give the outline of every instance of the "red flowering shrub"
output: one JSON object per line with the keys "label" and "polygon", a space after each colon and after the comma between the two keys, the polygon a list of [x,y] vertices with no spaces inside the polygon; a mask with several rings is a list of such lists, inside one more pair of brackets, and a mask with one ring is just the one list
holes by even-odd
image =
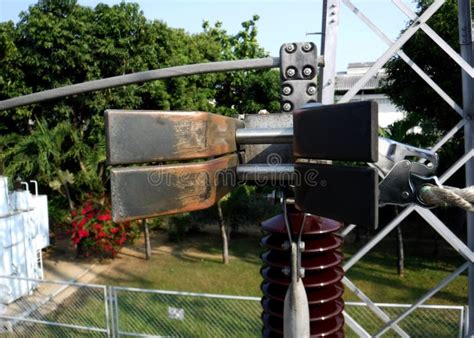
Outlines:
{"label": "red flowering shrub", "polygon": [[77,246],[78,256],[85,256],[112,257],[116,256],[119,248],[124,245],[127,239],[134,239],[134,233],[131,223],[127,222],[118,224],[113,222],[110,214],[110,210],[106,208],[101,204],[91,200],[87,200],[82,207],[72,212],[71,229],[68,231],[71,236],[73,244]]}

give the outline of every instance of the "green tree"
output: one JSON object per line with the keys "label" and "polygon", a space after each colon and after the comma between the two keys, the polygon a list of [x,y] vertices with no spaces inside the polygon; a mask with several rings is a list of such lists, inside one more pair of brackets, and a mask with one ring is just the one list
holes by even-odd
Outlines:
{"label": "green tree", "polygon": [[[137,4],[127,3],[111,6],[100,4],[93,8],[79,6],[76,0],[41,0],[20,15],[20,21],[15,25],[11,22],[0,23],[0,100],[62,86],[102,78],[170,66],[203,62],[258,57],[267,55],[257,44],[256,16],[243,23],[242,31],[234,35],[228,34],[218,22],[214,26],[204,23],[202,33],[190,34],[181,29],[170,28],[162,21],[147,21]],[[94,92],[1,112],[0,162],[5,166],[3,172],[9,176],[38,179],[41,185],[50,187],[50,200],[65,208],[71,208],[91,192],[98,194],[107,190],[108,176],[105,157],[103,112],[108,108],[126,109],[203,110],[231,115],[237,113],[255,113],[264,108],[270,111],[278,111],[278,71],[247,71],[228,74],[213,74],[151,82]]]}
{"label": "green tree", "polygon": [[[393,57],[386,66],[388,79],[384,89],[394,103],[408,113],[406,119],[391,126],[389,132],[394,139],[425,147],[430,146],[439,139],[459,121],[459,115],[422,79],[399,57]],[[453,99],[462,107],[461,74],[461,68],[420,29],[416,34],[404,45],[403,50]],[[459,45],[457,13],[457,0],[448,0],[427,23],[434,30],[449,44],[459,52]],[[453,140],[443,148],[440,155],[445,159],[444,165],[449,164],[462,152],[462,132],[459,132]],[[423,12],[433,1],[429,0],[417,0],[417,13]],[[416,135],[407,132],[416,125],[422,128],[422,134]]]}

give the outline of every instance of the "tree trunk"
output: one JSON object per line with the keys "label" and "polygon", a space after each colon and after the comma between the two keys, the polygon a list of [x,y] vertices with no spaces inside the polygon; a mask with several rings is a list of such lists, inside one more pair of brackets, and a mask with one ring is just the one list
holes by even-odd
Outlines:
{"label": "tree trunk", "polygon": [[217,201],[218,222],[220,228],[222,241],[222,250],[223,262],[224,264],[228,264],[229,260],[228,249],[228,239],[222,210],[221,203]]}
{"label": "tree trunk", "polygon": [[398,274],[401,278],[404,274],[404,249],[403,242],[402,233],[400,225],[396,227],[397,249],[397,266]]}
{"label": "tree trunk", "polygon": [[149,260],[151,256],[151,245],[149,231],[148,223],[147,223],[146,219],[143,219],[142,222],[144,235],[145,249],[145,254],[146,260]]}
{"label": "tree trunk", "polygon": [[68,183],[61,180],[62,183],[64,187],[65,191],[69,206],[71,212],[75,209],[74,202],[73,202],[70,194],[69,189],[67,185]]}

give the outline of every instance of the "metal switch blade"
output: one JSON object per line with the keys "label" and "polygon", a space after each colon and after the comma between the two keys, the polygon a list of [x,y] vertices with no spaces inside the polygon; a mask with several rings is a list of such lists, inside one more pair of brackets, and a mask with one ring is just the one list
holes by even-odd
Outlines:
{"label": "metal switch blade", "polygon": [[235,168],[239,162],[237,154],[230,154],[210,161],[188,164],[184,164],[138,167],[114,168],[111,172],[112,206],[114,222],[120,222],[137,219],[147,218],[162,215],[193,211],[207,208],[211,206],[232,189],[236,183],[235,174]]}
{"label": "metal switch blade", "polygon": [[243,121],[215,114],[204,112],[137,111],[115,110],[109,110],[105,112],[106,130],[107,152],[108,163],[112,165],[174,160],[179,160],[210,157],[234,152],[237,148],[235,140],[235,132],[237,128],[243,127]]}

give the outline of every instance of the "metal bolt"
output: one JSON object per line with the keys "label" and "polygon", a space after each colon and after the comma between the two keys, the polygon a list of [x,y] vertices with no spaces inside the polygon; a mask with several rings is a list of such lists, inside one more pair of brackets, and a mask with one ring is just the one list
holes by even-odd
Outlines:
{"label": "metal bolt", "polygon": [[305,250],[305,242],[300,242],[299,245],[299,250],[302,252],[306,251]]}
{"label": "metal bolt", "polygon": [[308,95],[313,95],[315,94],[317,90],[315,86],[309,86],[307,90]]}
{"label": "metal bolt", "polygon": [[283,110],[287,112],[290,111],[291,111],[292,107],[291,103],[287,102],[285,104],[284,102],[282,109],[283,107]]}
{"label": "metal bolt", "polygon": [[296,71],[295,68],[291,67],[289,67],[286,71],[286,75],[291,78],[295,76],[296,75]]}
{"label": "metal bolt", "polygon": [[284,86],[282,89],[282,93],[285,95],[290,95],[292,91],[292,88],[289,86]]}
{"label": "metal bolt", "polygon": [[284,241],[281,246],[282,249],[285,250],[289,250],[291,246],[289,242],[290,241]]}
{"label": "metal bolt", "polygon": [[304,50],[302,51],[308,52],[312,50],[312,46],[311,44],[307,42],[308,43],[304,43],[302,49]]}
{"label": "metal bolt", "polygon": [[299,271],[300,273],[299,274],[301,278],[304,278],[305,276],[305,269],[303,268],[298,269],[301,271]]}
{"label": "metal bolt", "polygon": [[402,198],[407,199],[410,197],[410,193],[407,191],[403,191],[401,194]]}
{"label": "metal bolt", "polygon": [[286,276],[289,276],[291,272],[291,269],[288,267],[286,267],[282,269],[282,273]]}
{"label": "metal bolt", "polygon": [[285,50],[289,53],[293,53],[296,49],[296,46],[293,44],[288,44],[285,49],[287,49]]}
{"label": "metal bolt", "polygon": [[312,74],[312,69],[309,67],[305,67],[303,70],[303,75],[307,77],[310,77]]}

